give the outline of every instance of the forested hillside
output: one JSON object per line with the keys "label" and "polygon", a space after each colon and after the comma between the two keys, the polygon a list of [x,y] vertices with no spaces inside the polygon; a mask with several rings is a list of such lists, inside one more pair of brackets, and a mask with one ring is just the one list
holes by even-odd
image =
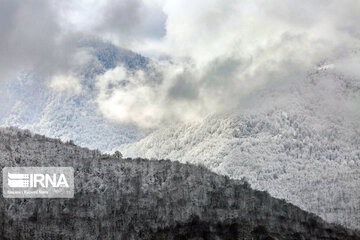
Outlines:
{"label": "forested hillside", "polygon": [[237,179],[246,178],[255,189],[268,191],[272,196],[284,199],[308,211],[316,213],[328,221],[339,223],[352,228],[360,228],[360,121],[359,112],[360,86],[357,77],[342,74],[338,71],[325,66],[309,74],[306,78],[267,86],[255,92],[243,100],[242,111],[211,116],[199,123],[180,124],[156,131],[138,142],[119,147],[126,157],[164,158],[203,165],[216,172]]}
{"label": "forested hillside", "polygon": [[0,167],[23,166],[72,166],[75,171],[75,197],[71,199],[0,199],[0,239],[176,239],[325,239],[360,239],[358,234],[335,225],[328,224],[315,215],[301,210],[293,205],[271,197],[265,192],[252,190],[246,182],[235,180],[215,174],[203,167],[162,160],[130,159],[121,159],[101,154],[100,152],[78,147],[71,143],[63,143],[59,140],[49,138],[13,128],[1,128],[0,133]]}

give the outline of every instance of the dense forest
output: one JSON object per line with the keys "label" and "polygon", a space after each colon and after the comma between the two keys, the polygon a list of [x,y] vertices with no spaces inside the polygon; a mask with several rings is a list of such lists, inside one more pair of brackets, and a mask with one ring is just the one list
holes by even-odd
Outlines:
{"label": "dense forest", "polygon": [[99,152],[78,147],[71,142],[64,143],[56,139],[52,139],[26,131],[10,128],[1,128],[0,133],[0,145],[1,167],[22,166],[72,166],[75,171],[75,197],[71,199],[9,199],[1,198],[0,203],[1,212],[0,235],[1,239],[173,239],[321,239],[359,239],[355,232],[336,225],[326,223],[318,217],[282,200],[272,198],[268,193],[251,189],[246,181],[232,180],[225,176],[218,175],[203,167],[164,160],[122,159],[120,155],[110,156]]}

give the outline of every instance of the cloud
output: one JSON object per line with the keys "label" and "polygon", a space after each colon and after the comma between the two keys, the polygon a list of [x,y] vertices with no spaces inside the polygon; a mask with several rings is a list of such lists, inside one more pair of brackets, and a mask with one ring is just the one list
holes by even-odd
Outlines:
{"label": "cloud", "polygon": [[140,11],[141,5],[141,1],[137,0],[126,0],[122,1],[113,1],[107,4],[105,8],[105,13],[103,17],[103,21],[99,30],[107,32],[115,33],[120,34],[128,34],[136,30],[136,25],[138,25],[141,20]]}
{"label": "cloud", "polygon": [[159,105],[161,102],[157,93],[157,89],[145,84],[145,77],[143,71],[130,72],[120,65],[114,69],[108,71],[102,75],[98,76],[97,87],[99,91],[99,94],[96,100],[98,104],[99,109],[104,116],[115,121],[122,122],[128,122],[135,123],[144,127],[151,127],[159,124],[162,117],[163,111],[164,109]]}
{"label": "cloud", "polygon": [[82,89],[80,81],[80,79],[74,76],[70,75],[55,75],[53,76],[52,76],[50,81],[49,83],[49,87],[56,91],[63,92],[71,94],[78,94],[80,93]]}
{"label": "cloud", "polygon": [[[134,121],[140,124],[135,118],[145,119],[141,112],[150,107],[155,107],[157,111],[149,111],[151,122],[155,124],[166,121],[185,121],[189,119],[200,119],[207,115],[238,108],[243,103],[246,96],[266,85],[283,84],[287,81],[293,82],[302,81],[310,71],[316,70],[318,63],[335,60],[341,55],[346,55],[359,45],[359,26],[355,21],[360,18],[358,1],[308,1],[296,2],[287,0],[277,1],[264,1],[232,0],[228,1],[212,0],[187,1],[179,0],[163,1],[147,0],[161,7],[166,16],[166,35],[156,41],[146,41],[134,46],[141,52],[147,52],[170,60],[164,68],[164,61],[154,61],[154,69],[161,77],[156,86],[149,80],[131,86],[131,90],[126,89],[126,97],[132,100],[130,106],[126,108],[130,112],[139,110],[136,116],[126,117],[128,114],[112,115],[112,118],[122,121]],[[111,100],[114,111],[119,106],[129,105],[128,102]],[[115,88],[110,96],[120,96],[125,90],[122,86]],[[352,70],[357,61],[351,61]],[[107,113],[111,112],[112,107],[108,107]]]}
{"label": "cloud", "polygon": [[[69,76],[75,76],[80,66],[86,62],[86,55],[78,44],[80,40],[94,37],[111,41],[118,46],[130,48],[152,58],[152,66],[145,71],[129,71],[122,66],[118,66],[97,77],[98,96],[96,100],[101,113],[108,118],[120,122],[132,122],[149,127],[172,121],[185,121],[201,119],[207,115],[235,109],[242,105],[246,96],[267,85],[282,84],[286,81],[301,81],[309,71],[316,70],[319,64],[325,61],[330,63],[341,56],[347,55],[360,46],[360,4],[358,0],[330,1],[321,0],[315,2],[310,0],[298,1],[282,0],[276,1],[254,0],[120,0],[96,1],[92,0],[42,1],[18,1],[2,0],[0,4],[0,29],[2,33],[0,44],[0,78],[5,79],[12,73],[27,69],[31,69],[43,75],[54,88],[66,90],[73,80],[75,85],[79,82]],[[356,56],[351,59],[338,62],[338,68],[343,72],[357,76],[359,72],[354,70],[359,62]]]}
{"label": "cloud", "polygon": [[88,0],[80,0],[76,1],[72,0],[64,3],[58,3],[62,11],[61,16],[65,23],[63,25],[65,28],[72,29],[87,35],[94,35],[106,40],[110,40],[117,45],[130,48],[134,45],[141,44],[145,41],[162,38],[165,34],[165,28],[166,16],[161,8],[156,4],[141,0],[117,0],[95,1],[91,0],[91,5]]}
{"label": "cloud", "polygon": [[80,50],[77,45],[82,36],[73,32],[66,32],[60,25],[61,20],[58,9],[56,9],[53,1],[37,0],[22,1],[2,0],[0,3],[0,29],[1,33],[0,40],[0,77],[1,81],[7,80],[13,77],[20,72],[25,71],[31,71],[36,73],[40,79],[51,79],[51,75],[62,74],[69,74],[75,71],[78,66],[82,64],[79,57]]}
{"label": "cloud", "polygon": [[52,75],[60,74],[65,75],[74,74],[83,63],[78,61],[78,53],[85,50],[78,45],[82,40],[96,38],[100,40],[112,40],[118,45],[129,46],[134,42],[141,42],[147,39],[161,38],[165,33],[165,16],[161,9],[152,5],[148,5],[140,0],[104,1],[91,1],[91,5],[88,0],[69,0],[65,1],[43,0],[31,0],[27,1],[13,0],[1,0],[0,5],[0,30],[2,34],[0,38],[0,81],[10,78],[22,71],[34,71],[43,78],[50,79]]}
{"label": "cloud", "polygon": [[[159,119],[171,117],[176,120],[192,119],[184,116],[191,115],[198,119],[215,112],[220,112],[238,108],[244,102],[247,95],[267,85],[282,84],[289,82],[304,81],[308,73],[316,70],[317,65],[324,61],[331,62],[359,47],[359,33],[360,27],[356,23],[360,16],[360,5],[358,1],[307,1],[297,2],[285,0],[281,1],[223,1],[217,0],[205,1],[190,1],[173,0],[169,1],[156,1],[161,4],[166,15],[166,35],[157,42],[149,42],[139,46],[139,50],[157,52],[158,56],[167,56],[181,71],[169,78],[162,67],[156,71],[162,72],[161,86],[156,86],[164,91],[164,95],[156,99],[156,105],[168,114],[159,115]],[[340,68],[350,73],[354,71],[357,61],[351,60],[349,68]]]}
{"label": "cloud", "polygon": [[196,82],[192,81],[193,76],[189,73],[189,74],[185,72],[185,73],[179,75],[175,80],[175,82],[173,86],[171,86],[168,92],[168,96],[173,99],[196,99],[199,97],[198,86],[196,86]]}

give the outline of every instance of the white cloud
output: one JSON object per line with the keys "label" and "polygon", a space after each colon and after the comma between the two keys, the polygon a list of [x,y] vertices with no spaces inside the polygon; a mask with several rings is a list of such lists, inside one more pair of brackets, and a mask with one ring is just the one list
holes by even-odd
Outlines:
{"label": "white cloud", "polygon": [[[285,81],[297,81],[305,78],[308,72],[316,69],[318,64],[324,61],[330,62],[342,56],[347,55],[354,49],[360,46],[359,35],[360,28],[354,19],[359,19],[360,5],[358,1],[300,1],[252,1],[248,0],[238,1],[205,0],[193,1],[174,0],[168,1],[155,1],[161,5],[167,17],[166,26],[166,35],[159,41],[151,41],[135,46],[140,51],[160,56],[165,55],[174,62],[182,71],[174,76],[168,77],[164,74],[161,82],[162,94],[166,94],[161,98],[162,104],[157,97],[156,104],[163,109],[161,117],[165,118],[169,117],[179,120],[185,119],[180,112],[191,112],[190,116],[197,116],[201,118],[211,113],[229,110],[237,107],[246,95],[270,82],[281,84]],[[351,61],[350,70],[342,67],[344,71],[351,72],[355,70],[356,61]],[[171,107],[164,103],[171,103]],[[173,109],[182,109],[177,112]],[[164,68],[159,71],[164,73]]]}
{"label": "white cloud", "polygon": [[158,118],[161,114],[159,107],[158,108],[155,94],[149,86],[144,85],[144,77],[142,72],[130,73],[122,66],[119,66],[114,69],[110,70],[98,77],[97,86],[99,90],[99,94],[97,98],[99,109],[104,116],[115,121],[126,122],[134,122],[142,126],[149,127],[158,123]]}
{"label": "white cloud", "polygon": [[161,66],[160,64],[155,66],[159,74],[163,76],[164,81],[157,81],[153,79],[149,79],[145,72],[140,70],[135,72],[126,70],[124,67],[120,66],[108,71],[97,78],[97,87],[99,91],[96,101],[99,107],[99,111],[106,117],[114,121],[135,123],[140,126],[145,128],[154,127],[158,127],[160,124],[175,120],[190,121],[195,121],[201,118],[200,114],[204,113],[202,104],[199,102],[185,99],[181,100],[175,100],[168,96],[169,91],[172,86],[171,82],[176,81],[178,74],[182,74],[183,69],[178,68],[176,65],[171,65]]}
{"label": "white cloud", "polygon": [[49,87],[56,91],[63,92],[71,94],[78,94],[80,93],[82,89],[80,81],[77,77],[70,75],[53,75],[49,83]]}
{"label": "white cloud", "polygon": [[[358,0],[331,1],[249,0],[155,0],[89,1],[84,0],[78,1],[70,0],[61,2],[53,1],[40,1],[35,4],[7,1],[3,2],[4,13],[0,23],[0,28],[4,33],[1,38],[0,49],[4,53],[0,58],[0,74],[4,75],[10,69],[20,70],[29,67],[45,73],[45,77],[53,75],[65,75],[69,72],[76,72],[77,66],[86,61],[86,55],[79,54],[75,44],[80,40],[91,36],[110,40],[114,43],[153,57],[165,58],[169,61],[154,61],[152,73],[158,73],[157,82],[140,72],[129,72],[119,67],[109,71],[98,78],[100,92],[98,97],[99,109],[106,117],[123,122],[132,122],[148,126],[158,125],[163,122],[178,120],[200,119],[209,114],[236,108],[245,96],[265,84],[299,79],[323,61],[330,62],[339,57],[347,54],[360,46],[360,4]],[[336,64],[341,71],[357,76],[358,72],[354,70],[359,62],[355,59]],[[67,82],[52,79],[50,83],[60,89],[69,89]]]}

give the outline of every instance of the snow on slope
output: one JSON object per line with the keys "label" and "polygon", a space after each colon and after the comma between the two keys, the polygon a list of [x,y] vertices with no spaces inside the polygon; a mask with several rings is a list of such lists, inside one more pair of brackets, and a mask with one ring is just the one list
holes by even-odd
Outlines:
{"label": "snow on slope", "polygon": [[321,67],[301,80],[289,81],[285,83],[269,85],[257,91],[246,99],[240,111],[207,117],[202,123],[176,125],[156,131],[138,142],[120,146],[124,156],[154,158],[165,158],[204,165],[218,173],[227,175],[238,179],[246,177],[255,189],[266,190],[273,196],[285,199],[306,210],[316,213],[328,221],[340,223],[353,228],[360,228],[360,106],[360,82],[358,76],[343,75],[340,70]]}
{"label": "snow on slope", "polygon": [[359,240],[360,234],[325,222],[315,215],[301,210],[297,207],[284,201],[270,197],[266,192],[255,191],[245,182],[232,180],[226,177],[217,175],[203,167],[162,160],[151,161],[143,159],[119,159],[113,156],[103,155],[99,152],[54,139],[13,128],[0,128],[0,168],[14,166],[64,166],[73,167],[75,171],[75,197],[71,199],[25,199],[0,198],[1,226],[0,239],[92,239],[134,239],[138,240],[201,239],[227,240],[232,239],[274,239],[283,240],[294,239]]}
{"label": "snow on slope", "polygon": [[92,41],[85,41],[80,44],[82,48],[88,49],[95,58],[83,66],[78,70],[78,76],[82,81],[82,92],[79,94],[70,94],[54,91],[48,87],[48,81],[41,79],[34,73],[22,73],[18,78],[8,82],[0,88],[0,125],[5,126],[14,126],[30,130],[37,133],[44,134],[50,137],[59,138],[65,141],[72,140],[79,145],[104,151],[110,150],[116,146],[134,141],[143,136],[138,130],[136,126],[128,124],[119,124],[108,121],[97,111],[97,106],[94,100],[96,96],[95,79],[98,74],[102,74],[107,70],[120,64],[124,65],[127,69],[146,69],[148,64],[149,60],[139,55],[127,50],[119,49],[108,43]]}

